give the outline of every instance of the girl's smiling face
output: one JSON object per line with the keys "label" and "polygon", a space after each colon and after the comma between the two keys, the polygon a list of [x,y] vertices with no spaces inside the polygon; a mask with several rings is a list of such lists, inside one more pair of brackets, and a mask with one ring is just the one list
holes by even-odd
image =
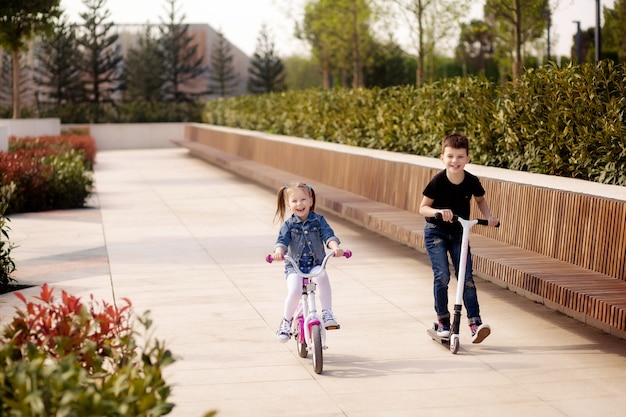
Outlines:
{"label": "girl's smiling face", "polygon": [[291,212],[303,221],[307,219],[309,215],[311,208],[312,204],[312,200],[308,192],[305,191],[305,189],[298,187],[291,187],[288,189],[287,202],[288,206]]}

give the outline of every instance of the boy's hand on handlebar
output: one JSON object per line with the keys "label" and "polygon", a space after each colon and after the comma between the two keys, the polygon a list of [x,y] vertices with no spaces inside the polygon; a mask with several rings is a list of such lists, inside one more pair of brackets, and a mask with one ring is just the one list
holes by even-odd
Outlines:
{"label": "boy's hand on handlebar", "polygon": [[500,222],[498,218],[491,216],[490,215],[487,219],[490,227],[498,227],[500,224]]}
{"label": "boy's hand on handlebar", "polygon": [[454,213],[449,209],[443,209],[438,212],[441,214],[441,218],[443,221],[450,222],[454,222]]}

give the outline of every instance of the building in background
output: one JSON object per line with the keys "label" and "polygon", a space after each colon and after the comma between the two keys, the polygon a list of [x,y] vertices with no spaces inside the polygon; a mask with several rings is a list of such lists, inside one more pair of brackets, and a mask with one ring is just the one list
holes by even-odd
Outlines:
{"label": "building in background", "polygon": [[[202,54],[202,62],[208,69],[207,74],[201,79],[195,80],[192,86],[187,85],[186,87],[196,91],[208,91],[210,83],[209,78],[212,70],[210,60],[212,50],[218,40],[218,33],[209,24],[188,24],[188,33],[194,40],[194,44],[198,44],[198,52]],[[27,52],[22,54],[22,104],[33,104],[38,100],[42,100],[42,95],[33,82],[33,73],[28,69],[37,66],[34,50],[36,41],[33,41]],[[250,58],[236,46],[228,42],[231,47],[234,71],[237,75],[237,83],[232,95],[240,95],[247,94],[248,70],[250,63]],[[119,36],[118,41],[121,46],[122,55],[126,58],[128,50],[137,46],[139,40],[146,32],[146,24],[120,24],[114,26]],[[12,105],[12,80],[10,59],[8,54],[0,48],[0,98],[0,106]],[[217,95],[208,95],[202,99],[213,99]],[[158,25],[152,25],[158,32]]]}

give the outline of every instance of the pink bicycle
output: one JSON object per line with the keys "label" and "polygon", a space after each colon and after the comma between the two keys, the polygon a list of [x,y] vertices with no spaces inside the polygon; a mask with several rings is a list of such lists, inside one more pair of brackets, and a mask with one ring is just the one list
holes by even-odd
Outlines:
{"label": "pink bicycle", "polygon": [[[314,273],[305,273],[300,270],[294,259],[285,254],[284,260],[290,262],[297,274],[303,277],[302,292],[302,299],[293,317],[291,334],[293,335],[296,342],[299,356],[305,359],[308,355],[308,351],[312,351],[312,356],[313,366],[315,373],[320,374],[323,369],[323,350],[327,349],[326,342],[326,329],[322,322],[321,316],[317,313],[315,295],[316,285],[315,278],[323,272],[329,259],[334,256],[334,252],[329,252],[323,260],[320,268]],[[352,256],[352,252],[348,250],[344,250],[344,257],[349,258]],[[272,255],[268,255],[265,260],[270,264],[273,260]]]}

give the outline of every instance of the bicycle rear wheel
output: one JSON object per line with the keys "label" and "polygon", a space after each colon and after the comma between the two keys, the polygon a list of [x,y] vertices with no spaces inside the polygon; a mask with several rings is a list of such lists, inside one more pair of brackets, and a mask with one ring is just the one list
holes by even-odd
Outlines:
{"label": "bicycle rear wheel", "polygon": [[322,343],[321,330],[320,325],[313,325],[311,328],[311,332],[313,348],[313,365],[315,373],[320,374],[323,368],[323,350]]}

